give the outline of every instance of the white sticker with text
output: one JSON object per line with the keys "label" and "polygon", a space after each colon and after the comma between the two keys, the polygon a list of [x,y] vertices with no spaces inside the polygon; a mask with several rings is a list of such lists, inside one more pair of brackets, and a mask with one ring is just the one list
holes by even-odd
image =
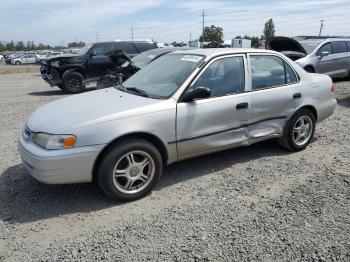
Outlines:
{"label": "white sticker with text", "polygon": [[187,55],[183,56],[180,60],[194,62],[199,62],[202,58],[201,56],[191,55]]}

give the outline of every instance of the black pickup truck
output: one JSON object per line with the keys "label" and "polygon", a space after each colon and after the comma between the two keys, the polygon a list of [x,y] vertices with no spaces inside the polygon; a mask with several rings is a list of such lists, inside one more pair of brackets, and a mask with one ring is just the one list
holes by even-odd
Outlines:
{"label": "black pickup truck", "polygon": [[[142,41],[115,41],[113,42],[99,42],[85,46],[78,54],[70,54],[55,56],[49,58],[43,61],[40,70],[42,78],[52,86],[57,86],[66,92],[75,93],[81,92],[85,87],[84,80],[92,78],[101,77],[109,70],[113,69],[116,65],[106,54],[110,52],[119,50],[131,57],[148,50],[157,48],[156,44],[152,42]],[[126,60],[121,59],[120,65],[124,63]]]}

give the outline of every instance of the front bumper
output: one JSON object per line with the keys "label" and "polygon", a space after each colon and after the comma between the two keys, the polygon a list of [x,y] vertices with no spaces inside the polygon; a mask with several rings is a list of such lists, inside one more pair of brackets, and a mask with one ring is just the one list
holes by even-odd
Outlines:
{"label": "front bumper", "polygon": [[102,149],[104,145],[99,145],[79,147],[69,149],[53,150],[47,150],[38,146],[22,131],[19,136],[18,148],[24,167],[29,174],[39,181],[48,184],[66,184],[75,183],[92,182],[92,175],[93,165],[98,154]]}
{"label": "front bumper", "polygon": [[53,68],[49,68],[47,65],[43,65],[40,67],[40,71],[42,79],[52,86],[56,86],[62,83],[62,81],[60,78],[60,76],[57,70]]}

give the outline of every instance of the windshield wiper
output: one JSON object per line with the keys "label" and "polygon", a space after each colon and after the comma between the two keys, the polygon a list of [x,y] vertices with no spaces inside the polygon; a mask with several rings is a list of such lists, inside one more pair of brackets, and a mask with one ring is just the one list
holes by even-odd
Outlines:
{"label": "windshield wiper", "polygon": [[145,97],[149,97],[149,94],[145,91],[136,87],[126,87],[125,89],[129,91],[131,91],[139,94]]}

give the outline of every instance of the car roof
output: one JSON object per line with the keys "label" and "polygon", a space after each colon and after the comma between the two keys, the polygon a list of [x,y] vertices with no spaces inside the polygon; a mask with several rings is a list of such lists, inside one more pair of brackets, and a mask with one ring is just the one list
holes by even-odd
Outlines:
{"label": "car roof", "polygon": [[177,54],[184,54],[199,55],[203,55],[209,58],[215,56],[230,54],[254,53],[269,53],[276,54],[277,52],[269,50],[264,49],[244,48],[206,48],[202,49],[197,49],[182,51],[178,51]]}

